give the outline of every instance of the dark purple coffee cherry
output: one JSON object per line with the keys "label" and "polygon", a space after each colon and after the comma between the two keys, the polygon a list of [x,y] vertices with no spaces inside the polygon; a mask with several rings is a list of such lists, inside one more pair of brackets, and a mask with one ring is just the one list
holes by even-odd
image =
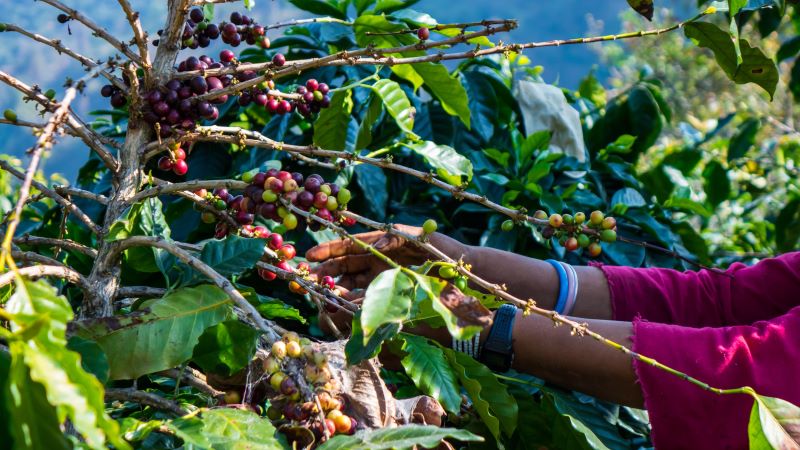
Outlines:
{"label": "dark purple coffee cherry", "polygon": [[202,9],[198,8],[193,8],[190,12],[189,16],[192,21],[196,23],[198,23],[203,22],[204,18],[204,15]]}
{"label": "dark purple coffee cherry", "polygon": [[182,86],[178,91],[179,98],[184,99],[188,98],[192,96],[192,91],[191,87],[187,86]]}
{"label": "dark purple coffee cherry", "polygon": [[59,14],[57,17],[57,21],[62,24],[68,22],[71,18],[71,17],[65,14]]}
{"label": "dark purple coffee cherry", "polygon": [[219,78],[211,76],[206,78],[206,83],[209,91],[217,90],[223,88],[223,86],[222,82]]}
{"label": "dark purple coffee cherry", "polygon": [[161,101],[162,101],[163,97],[160,91],[156,90],[152,90],[148,95],[147,98],[148,103],[152,105]]}
{"label": "dark purple coffee cherry", "polygon": [[101,88],[101,92],[100,90],[102,96],[107,98],[110,97],[114,94],[114,86],[110,85],[105,85]]}
{"label": "dark purple coffee cherry", "polygon": [[328,85],[325,83],[320,83],[317,89],[320,92],[324,95],[328,93],[330,89]]}
{"label": "dark purple coffee cherry", "polygon": [[272,61],[273,65],[279,67],[283,66],[286,62],[286,59],[284,55],[280,53],[278,53],[273,57]]}
{"label": "dark purple coffee cherry", "polygon": [[241,13],[237,12],[233,12],[230,16],[230,21],[234,24],[238,25],[242,25],[242,17]]}
{"label": "dark purple coffee cherry", "polygon": [[166,116],[169,112],[170,109],[168,104],[164,101],[160,101],[153,105],[153,110],[155,114],[161,117]]}
{"label": "dark purple coffee cherry", "polygon": [[185,113],[191,110],[193,105],[192,104],[191,100],[187,99],[182,99],[178,104],[178,110],[184,113]]}
{"label": "dark purple coffee cherry", "polygon": [[120,108],[126,104],[127,102],[126,98],[123,96],[121,92],[119,92],[112,95],[111,100],[111,105],[116,108]]}
{"label": "dark purple coffee cherry", "polygon": [[207,36],[211,39],[216,39],[218,38],[220,34],[220,30],[218,26],[214,24],[209,24],[206,29],[205,32]]}
{"label": "dark purple coffee cherry", "polygon": [[202,76],[195,76],[190,81],[191,88],[194,93],[200,95],[205,94],[208,90],[208,85],[206,79]]}

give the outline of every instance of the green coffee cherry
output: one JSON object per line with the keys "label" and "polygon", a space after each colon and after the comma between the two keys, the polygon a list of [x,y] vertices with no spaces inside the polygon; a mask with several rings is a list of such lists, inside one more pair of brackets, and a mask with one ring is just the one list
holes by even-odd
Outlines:
{"label": "green coffee cherry", "polygon": [[431,234],[437,231],[438,227],[438,225],[436,221],[432,219],[429,219],[424,222],[422,227],[425,234]]}
{"label": "green coffee cherry", "polygon": [[459,277],[455,279],[454,284],[459,290],[464,291],[467,287],[467,279],[464,277]]}
{"label": "green coffee cherry", "polygon": [[346,205],[351,199],[351,193],[348,189],[344,188],[340,188],[340,189],[336,197],[339,205]]}
{"label": "green coffee cherry", "polygon": [[458,274],[454,267],[447,265],[443,266],[441,266],[438,271],[439,276],[444,279],[450,279],[455,278]]}
{"label": "green coffee cherry", "polygon": [[579,246],[582,248],[585,248],[589,246],[591,242],[590,238],[585,234],[580,234],[577,238]]}
{"label": "green coffee cherry", "polygon": [[502,231],[507,232],[513,230],[514,226],[514,222],[511,220],[507,220],[502,223],[501,227]]}
{"label": "green coffee cherry", "polygon": [[612,242],[616,241],[617,235],[616,231],[608,229],[607,229],[600,232],[600,239],[604,242]]}
{"label": "green coffee cherry", "polygon": [[11,109],[6,109],[3,114],[5,119],[12,122],[16,122],[17,120],[17,115],[15,111]]}

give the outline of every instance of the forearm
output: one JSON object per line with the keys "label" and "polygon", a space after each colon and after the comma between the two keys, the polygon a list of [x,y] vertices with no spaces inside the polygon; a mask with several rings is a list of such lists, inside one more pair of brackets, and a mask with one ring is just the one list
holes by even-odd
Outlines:
{"label": "forearm", "polygon": [[[472,264],[472,271],[488,281],[506,286],[508,292],[522,299],[534,299],[538,306],[548,309],[554,309],[557,298],[559,286],[558,274],[550,264],[543,261],[500,250],[484,247],[468,247],[464,257],[466,263]],[[612,312],[610,296],[606,278],[600,269],[586,266],[575,266],[579,282],[578,294],[572,315],[582,317],[597,319],[612,319]]]}

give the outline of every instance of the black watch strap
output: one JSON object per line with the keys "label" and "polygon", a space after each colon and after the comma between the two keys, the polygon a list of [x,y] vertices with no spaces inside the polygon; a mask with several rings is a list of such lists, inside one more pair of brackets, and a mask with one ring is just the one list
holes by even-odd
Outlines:
{"label": "black watch strap", "polygon": [[481,350],[480,360],[494,371],[504,372],[510,370],[513,360],[513,340],[512,336],[513,326],[517,313],[517,308],[509,304],[504,304],[496,311],[493,323],[489,331],[489,334]]}

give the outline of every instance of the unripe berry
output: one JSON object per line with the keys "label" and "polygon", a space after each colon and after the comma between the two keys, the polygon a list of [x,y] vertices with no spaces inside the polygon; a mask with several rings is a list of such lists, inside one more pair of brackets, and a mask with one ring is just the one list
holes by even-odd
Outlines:
{"label": "unripe berry", "polygon": [[574,237],[569,237],[566,241],[564,245],[567,251],[574,251],[578,249],[579,245],[578,240]]}
{"label": "unripe berry", "polygon": [[266,414],[269,419],[273,421],[279,420],[283,415],[283,414],[280,409],[273,404],[267,409]]}
{"label": "unripe berry", "polygon": [[279,391],[282,383],[286,378],[286,375],[282,372],[276,372],[270,377],[269,381],[271,386],[274,390]]}
{"label": "unripe berry", "polygon": [[287,352],[286,345],[285,341],[279,341],[274,342],[271,349],[271,354],[276,358],[281,359],[285,357]]}
{"label": "unripe berry", "polygon": [[583,212],[579,212],[575,214],[574,220],[575,224],[581,224],[585,222],[586,217],[584,213]]}
{"label": "unripe berry", "polygon": [[276,358],[272,357],[268,357],[264,360],[263,365],[264,371],[268,374],[273,374],[280,371],[281,367],[280,362]]}
{"label": "unripe berry", "polygon": [[603,219],[602,224],[602,228],[606,230],[613,230],[616,226],[616,219],[613,217],[607,217]]}
{"label": "unripe berry", "polygon": [[211,224],[216,222],[216,216],[212,213],[208,211],[205,211],[201,213],[201,220],[202,222],[207,224]]}
{"label": "unripe berry", "polygon": [[289,230],[294,230],[298,225],[298,217],[291,213],[288,213],[283,219],[282,224]]}
{"label": "unripe berry", "polygon": [[424,233],[427,234],[431,234],[437,231],[438,225],[436,221],[432,219],[427,219],[423,224],[422,228]]}
{"label": "unripe berry", "polygon": [[334,211],[337,210],[339,205],[337,200],[335,196],[331,195],[329,195],[326,204],[326,209],[330,211]]}
{"label": "unripe berry", "polygon": [[596,257],[600,255],[602,251],[602,245],[596,242],[592,242],[587,248],[588,254],[592,257]]}
{"label": "unripe berry", "polygon": [[590,238],[585,234],[579,234],[577,238],[579,246],[582,248],[584,248],[588,247],[591,242]]}
{"label": "unripe berry", "polygon": [[328,184],[322,184],[319,189],[319,191],[324,193],[329,196],[331,195],[332,189],[331,191],[331,186]]}
{"label": "unripe berry", "polygon": [[341,188],[338,193],[336,197],[339,205],[345,205],[350,201],[351,197],[351,192],[347,189],[345,188]]}
{"label": "unripe berry", "polygon": [[551,227],[555,228],[559,228],[563,223],[563,217],[559,214],[552,214],[549,218],[549,223]]}
{"label": "unripe berry", "polygon": [[574,218],[572,215],[568,214],[564,214],[562,218],[563,218],[563,223],[567,225],[572,225],[574,222]]}
{"label": "unripe berry", "polygon": [[342,416],[343,414],[342,412],[336,409],[329,411],[327,415],[326,416],[327,419],[336,420],[336,418]]}
{"label": "unripe berry", "polygon": [[438,273],[441,278],[447,279],[451,279],[457,276],[459,274],[458,273],[455,269],[455,268],[449,265],[444,265],[439,268]]}
{"label": "unripe berry", "polygon": [[604,214],[600,211],[596,210],[591,213],[590,218],[590,223],[595,226],[599,226],[603,222],[604,216]]}
{"label": "unripe berry", "polygon": [[253,169],[242,174],[242,181],[246,182],[247,183],[251,183],[258,172],[258,169]]}
{"label": "unripe berry", "polygon": [[234,390],[230,390],[225,393],[224,400],[225,404],[237,404],[241,402],[241,396],[239,392]]}
{"label": "unripe berry", "polygon": [[294,293],[299,295],[303,295],[307,294],[307,291],[296,281],[291,281],[288,286],[290,291]]}
{"label": "unripe berry", "polygon": [[616,241],[617,235],[616,231],[609,229],[605,229],[600,232],[600,239],[604,242],[612,242]]}
{"label": "unripe berry", "polygon": [[267,203],[274,203],[278,198],[277,194],[271,190],[265,190],[262,194],[262,200]]}
{"label": "unripe berry", "polygon": [[283,183],[283,191],[286,192],[292,192],[296,190],[297,190],[298,186],[297,182],[293,179],[289,179]]}
{"label": "unripe berry", "polygon": [[464,291],[467,287],[467,279],[464,277],[457,277],[454,282],[455,288],[456,286],[459,290]]}
{"label": "unripe berry", "polygon": [[546,212],[542,210],[537,210],[534,214],[534,216],[533,217],[537,219],[543,220],[548,218],[548,216]]}
{"label": "unripe berry", "polygon": [[502,231],[507,232],[513,230],[514,226],[514,222],[511,220],[506,220],[502,223],[501,227]]}
{"label": "unripe berry", "polygon": [[326,419],[325,422],[328,433],[328,434],[333,435],[336,433],[336,426],[334,421],[330,419]]}
{"label": "unripe berry", "polygon": [[286,346],[286,351],[288,356],[292,358],[296,358],[300,356],[302,353],[302,349],[299,343],[295,341],[290,341]]}

